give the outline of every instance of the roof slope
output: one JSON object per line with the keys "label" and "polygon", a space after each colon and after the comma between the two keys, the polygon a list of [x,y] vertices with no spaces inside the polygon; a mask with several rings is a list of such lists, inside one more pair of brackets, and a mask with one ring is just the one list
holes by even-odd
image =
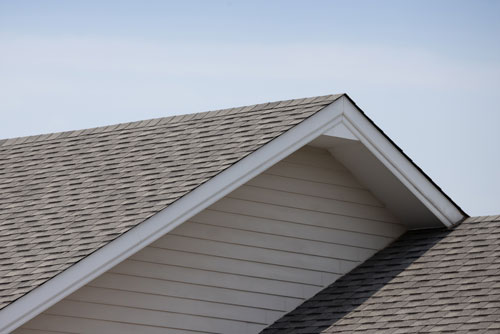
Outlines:
{"label": "roof slope", "polygon": [[5,140],[0,141],[0,307],[4,307],[155,214],[230,166],[339,98],[341,94],[313,98],[278,102],[188,115],[171,117],[85,130]]}
{"label": "roof slope", "polygon": [[316,295],[263,331],[262,334],[317,333],[414,333],[440,332],[459,333],[481,332],[500,333],[500,215],[493,217],[477,217],[468,219],[453,230],[439,229],[412,231],[407,233],[389,247],[379,252],[369,260]]}

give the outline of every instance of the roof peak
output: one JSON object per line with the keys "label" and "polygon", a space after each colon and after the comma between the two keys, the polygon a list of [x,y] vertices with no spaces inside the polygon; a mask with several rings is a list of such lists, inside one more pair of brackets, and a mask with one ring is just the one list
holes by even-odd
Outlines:
{"label": "roof peak", "polygon": [[89,134],[101,133],[116,130],[128,129],[158,125],[158,124],[177,123],[204,118],[222,116],[231,113],[238,113],[244,111],[250,111],[254,109],[264,110],[289,107],[305,104],[324,103],[330,100],[332,102],[345,94],[332,94],[328,95],[318,96],[303,98],[275,101],[243,106],[192,113],[135,121],[82,129],[51,133],[16,137],[12,138],[0,139],[0,146],[7,146],[63,138]]}

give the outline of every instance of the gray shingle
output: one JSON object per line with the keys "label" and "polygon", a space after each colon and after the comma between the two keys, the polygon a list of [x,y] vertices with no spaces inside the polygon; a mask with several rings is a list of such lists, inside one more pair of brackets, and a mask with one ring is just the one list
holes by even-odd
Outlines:
{"label": "gray shingle", "polygon": [[477,331],[483,333],[498,333],[500,320],[500,216],[472,217],[451,230],[439,229],[412,231],[408,232],[391,245],[292,311],[264,330],[262,334],[368,333],[465,333]]}
{"label": "gray shingle", "polygon": [[320,99],[283,101],[278,103],[254,105],[248,108],[238,108],[108,126],[62,133],[0,140],[0,309],[35,288],[166,207],[222,171],[339,98],[342,95],[329,95]]}

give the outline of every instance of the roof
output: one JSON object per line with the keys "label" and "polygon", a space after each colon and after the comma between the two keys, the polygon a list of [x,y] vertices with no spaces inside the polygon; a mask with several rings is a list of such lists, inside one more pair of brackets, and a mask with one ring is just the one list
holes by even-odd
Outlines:
{"label": "roof", "polygon": [[4,140],[0,143],[0,309],[14,301],[165,208],[197,187],[339,98],[340,94],[319,97],[276,102],[188,115],[170,117],[84,130]]}
{"label": "roof", "polygon": [[352,155],[344,155],[344,162],[376,168],[377,183],[372,188],[384,188],[381,194],[392,207],[409,208],[402,213],[404,220],[431,223],[425,226],[451,226],[468,216],[448,197],[376,126],[366,116],[345,94],[275,102],[243,107],[122,124],[106,127],[37,136],[0,140],[0,332],[8,333],[82,286],[186,221],[191,217],[306,144],[318,141],[317,145],[332,144],[340,150],[347,141],[354,142],[358,150]]}
{"label": "roof", "polygon": [[262,334],[363,333],[426,333],[430,332],[451,333],[500,333],[500,215],[470,218],[451,230],[443,228],[411,231],[358,267],[329,286],[263,331]]}

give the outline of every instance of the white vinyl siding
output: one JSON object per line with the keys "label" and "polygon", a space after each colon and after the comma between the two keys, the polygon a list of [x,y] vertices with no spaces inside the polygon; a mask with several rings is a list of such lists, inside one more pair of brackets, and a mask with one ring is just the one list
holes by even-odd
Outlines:
{"label": "white vinyl siding", "polygon": [[257,333],[271,323],[387,245],[405,231],[404,227],[342,166],[325,150],[309,147],[304,147],[158,240],[36,317],[13,333],[229,333]]}

